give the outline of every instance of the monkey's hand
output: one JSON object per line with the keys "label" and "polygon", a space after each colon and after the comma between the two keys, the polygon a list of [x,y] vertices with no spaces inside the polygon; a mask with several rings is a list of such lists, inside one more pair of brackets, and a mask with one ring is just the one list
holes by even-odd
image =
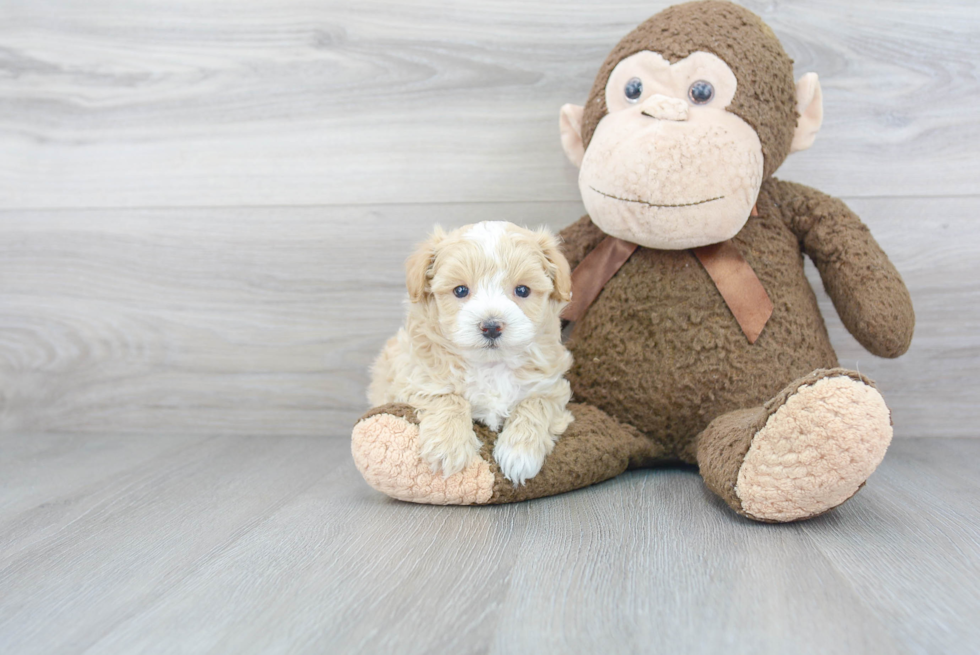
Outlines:
{"label": "monkey's hand", "polygon": [[790,226],[800,239],[804,251],[813,261],[821,276],[825,288],[848,331],[873,355],[893,358],[905,353],[909,347],[914,329],[915,317],[909,293],[899,273],[859,218],[840,200],[799,184],[779,181],[780,202],[791,212]]}

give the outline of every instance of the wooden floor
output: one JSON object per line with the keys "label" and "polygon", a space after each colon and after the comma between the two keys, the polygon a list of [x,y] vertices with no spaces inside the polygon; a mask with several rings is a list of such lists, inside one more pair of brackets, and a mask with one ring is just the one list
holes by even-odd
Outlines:
{"label": "wooden floor", "polygon": [[881,469],[855,499],[828,516],[798,525],[762,526],[732,516],[688,469],[635,472],[593,489],[514,506],[466,509],[411,506],[384,499],[360,481],[347,450],[350,425],[366,408],[367,365],[402,320],[404,258],[430,228],[499,219],[560,229],[582,215],[575,170],[562,154],[557,127],[562,103],[584,104],[598,66],[616,41],[670,0],[418,0],[144,0],[0,0],[0,655],[84,653],[678,653],[980,653],[980,446],[977,401],[980,396],[980,4],[975,0],[743,0],[772,26],[802,74],[814,70],[821,78],[826,120],[813,149],[791,156],[777,175],[840,197],[862,217],[903,275],[917,310],[916,334],[909,353],[897,361],[872,358],[844,329],[811,266],[809,272],[842,364],[874,377],[893,411],[896,439]]}
{"label": "wooden floor", "polygon": [[3,436],[0,445],[0,652],[10,655],[73,653],[514,653],[976,653],[980,648],[980,482],[976,473],[980,439],[909,439],[897,441],[865,489],[836,512],[801,524],[765,525],[738,518],[706,490],[693,470],[634,471],[605,484],[563,496],[514,505],[476,509],[417,506],[387,499],[361,482],[342,440],[311,437],[45,437]]}

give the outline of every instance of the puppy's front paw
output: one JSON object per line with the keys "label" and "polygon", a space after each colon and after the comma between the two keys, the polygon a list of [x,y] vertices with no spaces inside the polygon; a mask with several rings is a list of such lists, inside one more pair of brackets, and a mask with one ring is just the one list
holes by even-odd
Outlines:
{"label": "puppy's front paw", "polygon": [[441,471],[445,478],[462,470],[475,459],[479,459],[479,450],[481,443],[473,430],[471,421],[449,421],[427,420],[423,415],[419,428],[420,453],[422,458],[430,467],[433,472]]}
{"label": "puppy's front paw", "polygon": [[554,438],[546,432],[533,431],[529,425],[508,425],[500,434],[495,446],[493,454],[502,474],[515,485],[521,485],[539,473],[546,457],[554,448]]}

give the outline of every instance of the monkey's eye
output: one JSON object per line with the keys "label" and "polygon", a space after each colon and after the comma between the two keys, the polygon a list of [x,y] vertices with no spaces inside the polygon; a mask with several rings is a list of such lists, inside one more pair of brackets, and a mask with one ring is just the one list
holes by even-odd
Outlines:
{"label": "monkey's eye", "polygon": [[531,292],[527,286],[521,285],[515,288],[515,294],[519,297],[523,298],[527,298]]}
{"label": "monkey's eye", "polygon": [[700,80],[693,83],[689,90],[689,97],[692,103],[700,105],[706,104],[711,101],[714,95],[714,88],[708,81]]}
{"label": "monkey's eye", "polygon": [[453,292],[456,298],[463,298],[467,296],[469,292],[469,288],[463,285],[461,285],[454,288]]}
{"label": "monkey's eye", "polygon": [[632,103],[636,103],[642,94],[643,88],[642,81],[638,78],[634,77],[627,82],[624,88],[624,93],[628,102]]}

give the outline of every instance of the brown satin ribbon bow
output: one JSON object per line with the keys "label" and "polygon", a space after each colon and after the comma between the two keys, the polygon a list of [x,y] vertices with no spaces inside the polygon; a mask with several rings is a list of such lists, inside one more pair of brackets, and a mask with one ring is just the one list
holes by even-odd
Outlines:
{"label": "brown satin ribbon bow", "polygon": [[[720,243],[696,248],[692,250],[715,284],[750,344],[756,343],[773,310],[773,304],[754,271],[731,240]],[[563,317],[573,322],[581,319],[604,286],[626,262],[638,246],[618,238],[608,236],[582,260],[572,273],[572,300],[563,313]],[[757,208],[753,207],[751,215],[758,216]]]}

